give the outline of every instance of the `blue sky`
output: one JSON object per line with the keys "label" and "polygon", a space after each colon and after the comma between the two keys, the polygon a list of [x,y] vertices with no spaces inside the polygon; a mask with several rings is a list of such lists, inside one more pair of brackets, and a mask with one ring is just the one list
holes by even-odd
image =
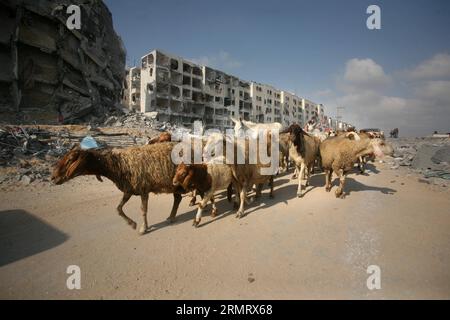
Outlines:
{"label": "blue sky", "polygon": [[[332,0],[300,1],[202,1],[141,1],[105,0],[112,14],[116,31],[122,37],[128,53],[127,64],[139,63],[140,57],[155,48],[206,63],[245,79],[271,84],[280,89],[285,89],[326,105],[329,114],[335,115],[335,106],[344,104],[346,118],[359,126],[398,127],[408,134],[427,134],[431,130],[450,131],[450,99],[445,98],[446,89],[450,87],[450,1],[399,1]],[[366,9],[371,3],[381,7],[381,30],[367,30],[366,25]],[[433,97],[435,92],[445,95],[435,101]],[[440,115],[430,120],[430,113]],[[418,73],[417,68],[422,68],[422,74]],[[443,68],[445,72],[435,71]]]}

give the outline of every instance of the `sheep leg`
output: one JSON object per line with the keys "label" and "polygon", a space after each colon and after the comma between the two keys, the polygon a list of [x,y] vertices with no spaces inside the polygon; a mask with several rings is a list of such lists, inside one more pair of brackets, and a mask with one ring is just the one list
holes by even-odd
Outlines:
{"label": "sheep leg", "polygon": [[360,155],[359,160],[358,166],[361,174],[363,174],[365,171],[365,158],[361,156]]}
{"label": "sheep leg", "polygon": [[135,222],[127,216],[126,215],[123,210],[123,207],[128,201],[131,197],[132,195],[128,193],[124,193],[121,201],[117,208],[117,210],[120,216],[126,220],[129,225],[134,229],[136,229],[137,225],[136,222]]}
{"label": "sheep leg", "polygon": [[[195,217],[193,222],[193,226],[198,227],[199,224],[201,220],[203,210],[206,206],[209,200],[213,198],[214,192],[212,191],[208,191],[210,192],[207,192],[200,203],[199,203],[197,212],[196,217]],[[214,201],[213,199],[212,202]]]}
{"label": "sheep leg", "polygon": [[212,206],[211,213],[211,217],[216,217],[217,213],[217,208],[216,208],[214,196],[210,199]]}
{"label": "sheep leg", "polygon": [[257,184],[256,187],[255,194],[254,198],[257,199],[261,197],[262,191],[264,184]]}
{"label": "sheep leg", "polygon": [[309,180],[311,173],[313,173],[314,168],[314,164],[313,164],[311,165],[310,165],[306,168],[305,173],[305,177],[304,177],[306,181],[305,184],[306,187],[309,186]]}
{"label": "sheep leg", "polygon": [[231,201],[231,197],[233,189],[234,189],[235,193],[235,196],[233,204],[233,209],[237,209],[239,208],[240,200],[239,194],[240,192],[240,188],[239,184],[235,181],[233,181],[232,185],[229,186],[227,190],[228,194],[228,198],[230,202]]}
{"label": "sheep leg", "polygon": [[194,190],[192,193],[192,197],[189,203],[189,206],[194,206],[196,203],[196,193],[198,193]]}
{"label": "sheep leg", "polygon": [[149,195],[147,194],[145,195],[141,195],[141,208],[143,219],[143,223],[140,228],[139,232],[141,235],[146,233],[148,229],[147,215],[148,207],[148,201]]}
{"label": "sheep leg", "polygon": [[335,194],[337,198],[342,198],[342,200],[345,196],[345,194],[343,191],[346,176],[343,169],[341,169],[337,172],[340,182],[339,186],[335,193]]}
{"label": "sheep leg", "polygon": [[296,179],[298,176],[298,170],[297,165],[294,170],[294,173],[291,179]]}
{"label": "sheep leg", "polygon": [[174,196],[174,200],[172,209],[170,215],[167,219],[170,223],[174,222],[175,221],[175,217],[180,203],[182,199],[182,198],[181,194],[175,193],[172,195]]}
{"label": "sheep leg", "polygon": [[326,169],[325,172],[325,177],[326,181],[325,186],[326,192],[330,192],[331,190],[331,186],[332,170],[330,169]]}
{"label": "sheep leg", "polygon": [[302,196],[302,179],[304,175],[305,171],[305,164],[306,163],[302,162],[300,167],[300,171],[298,175],[298,183],[297,196],[300,197]]}
{"label": "sheep leg", "polygon": [[244,204],[246,200],[247,187],[246,184],[243,184],[241,189],[240,190],[240,206],[236,216],[238,218],[242,218],[244,214]]}
{"label": "sheep leg", "polygon": [[269,197],[272,198],[274,197],[273,193],[274,183],[274,178],[275,177],[271,176],[269,181],[270,191]]}

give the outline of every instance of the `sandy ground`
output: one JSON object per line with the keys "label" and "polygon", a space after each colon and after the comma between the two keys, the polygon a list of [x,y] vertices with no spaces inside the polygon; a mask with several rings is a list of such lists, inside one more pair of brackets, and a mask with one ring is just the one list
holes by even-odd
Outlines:
{"label": "sandy ground", "polygon": [[[122,195],[110,181],[100,183],[93,178],[81,177],[62,186],[53,186],[48,183],[0,193],[0,298],[27,298],[50,299],[58,298],[107,299],[125,298],[150,299],[349,299],[371,299],[450,298],[450,199],[448,191],[418,182],[417,177],[390,170],[383,164],[377,163],[368,175],[349,175],[347,187],[349,194],[346,199],[336,199],[333,193],[324,192],[322,174],[315,175],[303,199],[295,198],[296,186],[288,174],[276,178],[275,199],[269,199],[267,189],[261,199],[247,210],[248,215],[239,220],[235,218],[230,204],[222,197],[218,204],[219,216],[213,219],[207,213],[198,229],[191,227],[196,208],[188,207],[188,198],[182,200],[175,225],[166,223],[172,200],[171,195],[151,196],[149,220],[154,230],[141,237],[117,215],[115,209]],[[78,265],[81,269],[81,290],[68,290],[66,285],[68,265]],[[368,265],[378,265],[381,270],[381,290],[371,290],[366,287]],[[139,198],[133,197],[124,209],[140,225]]]}

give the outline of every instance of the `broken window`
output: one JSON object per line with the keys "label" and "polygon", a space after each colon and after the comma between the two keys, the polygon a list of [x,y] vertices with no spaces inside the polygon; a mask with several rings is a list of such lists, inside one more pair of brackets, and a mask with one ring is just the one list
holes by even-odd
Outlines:
{"label": "broken window", "polygon": [[170,62],[170,58],[163,54],[159,52],[157,54],[156,61],[157,65],[166,66],[164,67],[169,67]]}
{"label": "broken window", "polygon": [[183,97],[189,99],[191,98],[191,91],[187,89],[183,89]]}
{"label": "broken window", "polygon": [[198,76],[202,76],[202,72],[200,68],[196,66],[195,65],[192,69],[192,72],[193,74]]}
{"label": "broken window", "polygon": [[168,84],[159,83],[157,87],[156,88],[157,93],[160,94],[168,94],[169,92],[169,88]]}
{"label": "broken window", "polygon": [[166,70],[158,68],[157,70],[156,68],[156,73],[157,79],[158,81],[167,82],[169,79],[169,72]]}
{"label": "broken window", "polygon": [[181,73],[179,73],[175,71],[171,71],[171,79],[172,83],[176,84],[177,85],[181,85],[182,83],[182,77]]}
{"label": "broken window", "polygon": [[189,85],[190,87],[191,83],[191,78],[187,76],[183,76],[183,85]]}
{"label": "broken window", "polygon": [[201,89],[201,80],[194,78],[192,78],[192,87],[199,89]]}
{"label": "broken window", "polygon": [[176,86],[171,86],[170,91],[171,95],[177,98],[180,97],[180,89]]}
{"label": "broken window", "polygon": [[192,69],[190,65],[185,63],[183,63],[183,72],[190,73],[192,72]]}
{"label": "broken window", "polygon": [[196,102],[202,102],[203,100],[203,94],[200,92],[192,92],[192,100],[194,100]]}
{"label": "broken window", "polygon": [[178,70],[178,61],[175,59],[171,59],[171,69],[174,70]]}
{"label": "broken window", "polygon": [[148,93],[152,93],[154,90],[153,84],[149,83],[148,85],[147,83],[147,89]]}

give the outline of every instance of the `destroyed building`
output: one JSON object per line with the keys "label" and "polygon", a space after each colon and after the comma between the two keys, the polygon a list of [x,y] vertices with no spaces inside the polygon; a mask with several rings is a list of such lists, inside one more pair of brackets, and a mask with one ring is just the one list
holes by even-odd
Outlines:
{"label": "destroyed building", "polygon": [[[230,116],[262,123],[279,122],[286,126],[295,123],[303,125],[308,121],[314,119],[326,128],[330,122],[324,113],[324,106],[300,97],[292,93],[277,89],[270,85],[244,80],[208,66],[202,66],[177,56],[158,50],[153,51],[141,58],[141,66],[129,69],[127,77],[128,90],[123,102],[131,109],[135,109],[145,113],[151,112],[156,113],[159,121],[167,122],[190,127],[195,120],[201,120],[206,128],[215,128],[224,129],[233,127]],[[137,85],[136,81],[140,81],[140,91]]]}
{"label": "destroyed building", "polygon": [[250,83],[210,67],[198,65],[185,59],[164,53],[160,50],[154,50],[142,58],[141,62],[140,111],[145,112],[158,112],[157,119],[160,121],[189,126],[196,120],[202,121],[206,128],[226,128],[232,125],[229,116],[240,116],[246,119],[250,119],[251,108]]}
{"label": "destroyed building", "polygon": [[[111,13],[101,0],[63,0],[56,2],[48,0],[7,0],[0,3],[0,22],[1,26],[0,41],[0,115],[3,121],[28,123],[26,122],[48,123],[63,122],[68,123],[82,119],[87,115],[105,116],[107,112],[118,106],[124,81],[126,52],[121,40],[114,30]],[[67,11],[69,5],[76,5],[80,8],[81,28],[70,30],[66,23],[70,15]]]}

